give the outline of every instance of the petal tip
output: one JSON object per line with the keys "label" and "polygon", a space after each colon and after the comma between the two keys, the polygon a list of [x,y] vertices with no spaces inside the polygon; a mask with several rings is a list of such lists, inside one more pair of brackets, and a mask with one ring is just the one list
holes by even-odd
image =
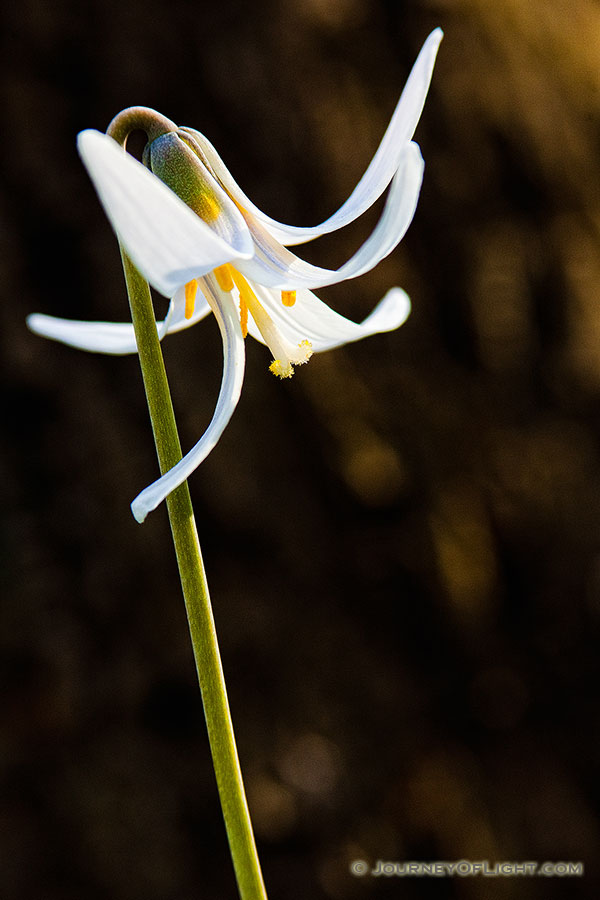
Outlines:
{"label": "petal tip", "polygon": [[[76,140],[77,149],[82,159],[88,151],[94,146],[98,146],[106,143],[107,137],[105,134],[95,129],[85,129],[78,133]],[[109,138],[114,145],[116,143]]]}
{"label": "petal tip", "polygon": [[138,495],[130,505],[131,510],[134,517],[136,521],[140,524],[144,522],[148,514],[151,510],[144,505],[140,500],[140,495]]}
{"label": "petal tip", "polygon": [[42,324],[44,318],[43,314],[33,313],[27,316],[25,320],[27,328],[34,333],[39,334]]}
{"label": "petal tip", "polygon": [[407,293],[402,289],[398,287],[392,287],[384,297],[382,302],[388,303],[390,307],[390,313],[393,311],[396,323],[394,327],[397,328],[404,324],[408,318],[412,310],[412,306],[411,301]]}
{"label": "petal tip", "polygon": [[421,49],[420,56],[430,59],[431,69],[435,61],[440,44],[444,36],[442,28],[438,26],[427,37]]}
{"label": "petal tip", "polygon": [[399,287],[392,287],[386,293],[369,317],[363,324],[368,325],[373,333],[380,333],[395,330],[405,323],[411,311],[411,302],[407,293]]}

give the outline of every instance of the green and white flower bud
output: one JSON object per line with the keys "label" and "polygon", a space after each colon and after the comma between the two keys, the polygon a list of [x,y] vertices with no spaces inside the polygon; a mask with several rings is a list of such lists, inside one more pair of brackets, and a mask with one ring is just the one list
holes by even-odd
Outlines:
{"label": "green and white flower bud", "polygon": [[218,195],[222,190],[201,160],[186,142],[176,132],[170,132],[160,136],[147,145],[144,152],[144,162],[158,178],[162,181],[175,193],[201,218],[208,223],[214,223],[222,213],[223,205]]}

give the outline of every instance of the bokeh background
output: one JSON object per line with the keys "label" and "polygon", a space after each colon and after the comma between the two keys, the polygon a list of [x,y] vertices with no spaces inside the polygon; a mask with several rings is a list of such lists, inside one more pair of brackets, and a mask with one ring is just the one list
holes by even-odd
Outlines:
{"label": "bokeh background", "polygon": [[[157,473],[137,361],[79,353],[28,334],[23,321],[32,310],[85,319],[126,320],[127,306],[116,242],[75,151],[75,134],[84,127],[104,128],[120,108],[143,103],[207,134],[256,204],[285,221],[310,225],[328,216],[349,194],[374,153],[418,49],[433,26],[446,30],[418,137],[427,165],[419,212],[402,246],[367,277],[319,292],[338,311],[360,320],[393,283],[408,289],[414,313],[401,330],[315,358],[286,384],[269,375],[267,351],[250,341],[243,399],[220,445],[191,480],[248,794],[270,898],[328,900],[371,898],[590,898],[598,896],[599,819],[598,639],[600,607],[600,6],[596,0],[318,0],[237,2],[24,0],[2,6],[1,277],[1,620],[2,716],[1,897],[13,900],[206,900],[236,896],[211,766],[183,608],[164,508],[138,527],[127,504]],[[212,319],[164,344],[183,443],[191,447],[210,419],[222,371],[219,331]],[[584,861],[584,878],[356,879],[347,866],[354,860]],[[355,225],[303,248],[310,261],[336,267],[354,252],[376,221],[377,209]]]}

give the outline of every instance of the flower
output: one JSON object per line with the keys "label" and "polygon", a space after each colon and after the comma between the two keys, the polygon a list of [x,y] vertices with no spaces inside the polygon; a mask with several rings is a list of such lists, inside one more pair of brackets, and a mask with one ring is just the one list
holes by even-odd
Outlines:
{"label": "flower", "polygon": [[[421,185],[424,165],[418,145],[411,140],[425,101],[442,32],[437,28],[424,44],[376,154],[348,200],[331,217],[316,227],[287,226],[267,216],[243,193],[208,140],[195,129],[180,128],[152,111],[136,107],[126,113],[155,116],[161,123],[149,137],[142,165],[110,136],[88,129],[78,136],[78,150],[120,242],[148,282],[171,301],[165,319],[157,324],[159,337],[189,327],[213,311],[221,331],[224,351],[223,376],[215,413],[204,435],[179,463],[138,495],[131,505],[135,517],[140,522],[208,456],[226,427],[241,394],[245,359],[244,340],[247,332],[270,348],[273,358],[269,369],[280,377],[291,377],[294,366],[305,363],[312,354],[400,326],[410,311],[410,300],[401,288],[391,288],[368,318],[359,324],[347,320],[320,301],[310,290],[359,276],[371,269],[398,245],[413,218]],[[310,265],[286,248],[339,229],[358,217],[390,187],[381,219],[368,239],[349,261],[334,271]],[[34,314],[27,319],[33,332],[85,350],[116,354],[136,352],[136,341],[131,323],[82,322]]]}

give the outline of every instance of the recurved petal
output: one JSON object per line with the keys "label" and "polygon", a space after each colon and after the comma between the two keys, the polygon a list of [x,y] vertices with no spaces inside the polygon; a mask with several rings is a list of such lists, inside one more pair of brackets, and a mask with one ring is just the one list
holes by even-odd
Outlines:
{"label": "recurved petal", "polygon": [[424,164],[418,145],[411,141],[404,146],[398,170],[394,176],[382,215],[374,231],[352,258],[335,271],[314,266],[299,258],[277,241],[260,225],[249,217],[247,221],[255,243],[255,255],[250,259],[237,261],[236,266],[246,277],[259,284],[285,290],[310,289],[340,282],[363,274],[373,268],[395,248],[404,235],[415,213],[423,176]]}
{"label": "recurved petal", "polygon": [[319,225],[312,227],[302,227],[286,225],[275,220],[258,209],[239,187],[212,145],[200,132],[192,129],[183,129],[194,136],[216,175],[231,196],[249,213],[257,218],[276,240],[289,246],[310,240],[343,227],[353,221],[370,207],[381,195],[392,179],[399,165],[404,146],[412,138],[422,112],[428,90],[439,45],[443,36],[442,30],[438,27],[429,35],[415,63],[380,145],[367,169],[347,201],[330,217]]}
{"label": "recurved petal", "polygon": [[[36,313],[27,316],[27,324],[30,330],[37,334],[89,352],[99,352],[108,354],[121,355],[132,353],[137,351],[132,323],[120,323],[85,321],[66,319]],[[159,322],[156,327],[161,327],[163,323]]]}
{"label": "recurved petal", "polygon": [[137,496],[131,505],[133,514],[138,522],[143,522],[147,514],[154,509],[177,487],[184,482],[208,455],[215,446],[228,423],[239,399],[243,381],[245,361],[245,350],[238,312],[229,295],[221,292],[212,276],[208,276],[203,281],[202,287],[218,322],[223,342],[224,367],[220,391],[214,415],[204,435],[182,460]]}
{"label": "recurved petal", "polygon": [[[305,340],[309,340],[314,352],[324,351],[378,333],[396,329],[406,321],[411,309],[409,296],[399,287],[390,289],[368,317],[361,323],[355,323],[334,311],[309,290],[297,291],[294,307],[284,307],[281,302],[280,293],[258,285],[253,285],[254,290],[280,332],[287,341],[296,346]],[[249,332],[259,341],[264,342],[254,322],[249,320]]]}
{"label": "recurved petal", "polygon": [[186,318],[185,286],[181,286],[175,293],[171,300],[167,315],[162,325],[162,331],[158,322],[159,337],[162,338],[165,334],[177,332],[188,328],[204,318],[211,312],[211,308],[208,303],[205,296],[202,291],[198,290],[195,296],[194,311],[190,318]]}
{"label": "recurved petal", "polygon": [[[120,323],[85,321],[65,319],[36,313],[27,317],[27,324],[31,331],[40,335],[86,351],[117,355],[123,355],[138,352],[132,323]],[[160,340],[168,333],[175,332],[191,326],[206,316],[211,310],[204,297],[198,294],[193,316],[189,319],[185,319],[185,306],[184,291],[181,287],[172,298],[166,318],[156,323]]]}
{"label": "recurved petal", "polygon": [[85,130],[78,137],[78,149],[113,228],[136,265],[148,281],[164,296],[171,297],[179,286],[223,263],[252,256],[252,240],[239,212],[223,190],[214,181],[214,191],[223,215],[230,220],[230,242],[219,236],[164,184],[108,136],[93,130]]}

